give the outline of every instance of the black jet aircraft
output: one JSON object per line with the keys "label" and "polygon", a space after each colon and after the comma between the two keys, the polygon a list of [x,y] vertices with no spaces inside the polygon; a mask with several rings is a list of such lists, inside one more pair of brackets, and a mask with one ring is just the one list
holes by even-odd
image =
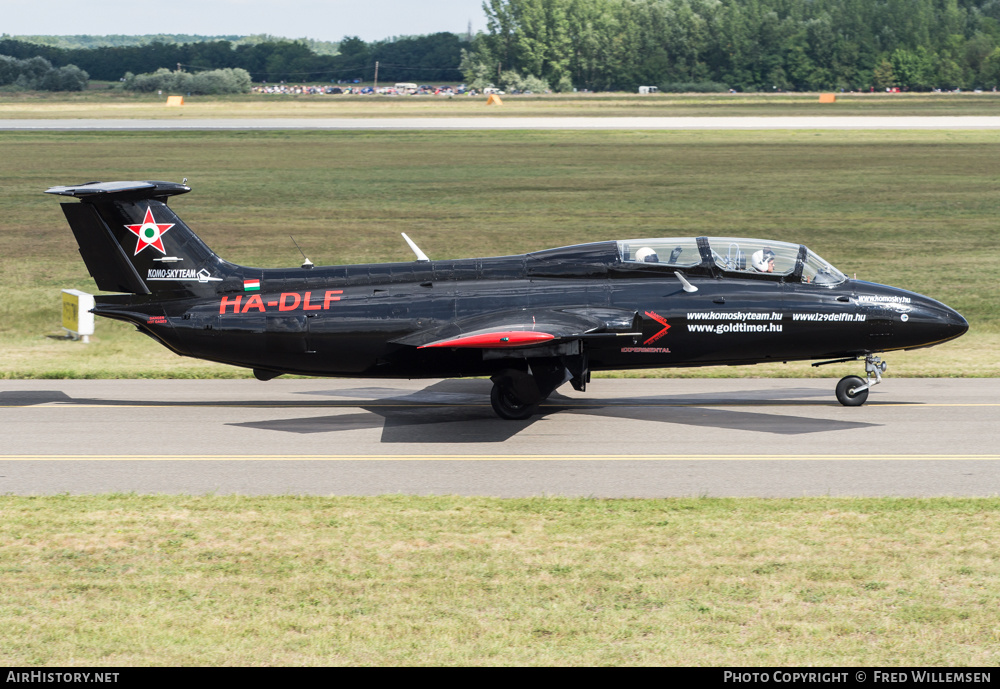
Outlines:
{"label": "black jet aircraft", "polygon": [[493,410],[504,419],[523,419],[564,382],[584,392],[592,371],[747,364],[823,359],[815,366],[864,358],[866,377],[846,376],[835,386],[837,399],[846,406],[862,405],[886,368],[880,353],[931,346],[959,337],[969,329],[966,320],[954,310],[928,297],[893,287],[851,279],[803,245],[756,239],[717,237],[653,238],[598,242],[502,257],[431,261],[405,236],[418,260],[404,263],[265,269],[240,266],[221,259],[166,205],[169,197],[191,191],[185,184],[157,181],[125,181],[51,187],[46,193],[79,198],[61,205],[99,290],[120,293],[97,296],[95,314],[129,322],[177,354],[250,368],[260,381],[283,375],[396,378],[491,377]]}

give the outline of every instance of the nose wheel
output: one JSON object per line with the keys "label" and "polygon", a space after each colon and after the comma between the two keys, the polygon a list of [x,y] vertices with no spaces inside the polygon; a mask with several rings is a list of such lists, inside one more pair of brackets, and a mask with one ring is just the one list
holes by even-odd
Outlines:
{"label": "nose wheel", "polygon": [[856,376],[846,376],[839,381],[836,387],[836,395],[839,402],[845,406],[859,406],[865,403],[868,397],[870,388],[882,381],[881,374],[887,370],[887,364],[878,357],[868,354],[865,361],[866,379]]}
{"label": "nose wheel", "polygon": [[839,381],[836,387],[836,395],[839,402],[845,406],[861,406],[868,398],[869,390],[865,380],[858,376],[846,376]]}

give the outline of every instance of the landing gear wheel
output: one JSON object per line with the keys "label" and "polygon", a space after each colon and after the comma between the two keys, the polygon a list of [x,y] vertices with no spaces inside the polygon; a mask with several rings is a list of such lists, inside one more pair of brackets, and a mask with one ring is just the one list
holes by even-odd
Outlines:
{"label": "landing gear wheel", "polygon": [[839,402],[845,406],[860,406],[867,400],[869,392],[868,388],[859,392],[855,392],[856,388],[865,385],[866,381],[858,376],[846,376],[839,381],[836,387],[836,395]]}
{"label": "landing gear wheel", "polygon": [[496,414],[503,419],[510,420],[523,420],[528,418],[534,414],[537,405],[523,403],[516,397],[508,387],[494,384],[491,393],[491,404]]}

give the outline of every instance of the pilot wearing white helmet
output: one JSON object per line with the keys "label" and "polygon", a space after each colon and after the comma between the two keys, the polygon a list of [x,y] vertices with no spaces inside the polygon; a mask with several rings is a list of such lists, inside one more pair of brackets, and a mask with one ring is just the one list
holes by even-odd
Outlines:
{"label": "pilot wearing white helmet", "polygon": [[635,252],[635,260],[639,262],[643,262],[658,263],[658,257],[655,251],[649,247],[642,247]]}
{"label": "pilot wearing white helmet", "polygon": [[751,255],[751,263],[754,269],[760,272],[774,272],[774,264],[775,254],[770,248],[758,250]]}

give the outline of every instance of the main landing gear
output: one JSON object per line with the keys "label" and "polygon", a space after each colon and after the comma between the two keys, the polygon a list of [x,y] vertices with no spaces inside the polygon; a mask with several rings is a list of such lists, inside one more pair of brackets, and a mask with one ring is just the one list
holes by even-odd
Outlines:
{"label": "main landing gear", "polygon": [[[881,374],[887,370],[887,364],[878,357],[868,354],[865,361],[866,379],[856,376],[846,376],[839,381],[836,387],[836,395],[839,402],[845,406],[860,406],[867,400],[870,388],[882,381]],[[872,378],[873,374],[875,378],[873,382]]]}
{"label": "main landing gear", "polygon": [[515,394],[511,385],[495,382],[491,392],[491,404],[495,412],[500,418],[508,420],[525,420],[535,413],[538,405],[524,402]]}
{"label": "main landing gear", "polygon": [[553,361],[533,361],[527,370],[515,369],[507,369],[491,377],[494,384],[491,393],[491,404],[495,412],[500,418],[508,420],[524,420],[535,414],[539,406],[556,388],[569,381],[577,391],[585,391],[590,375],[584,356],[580,356]]}

